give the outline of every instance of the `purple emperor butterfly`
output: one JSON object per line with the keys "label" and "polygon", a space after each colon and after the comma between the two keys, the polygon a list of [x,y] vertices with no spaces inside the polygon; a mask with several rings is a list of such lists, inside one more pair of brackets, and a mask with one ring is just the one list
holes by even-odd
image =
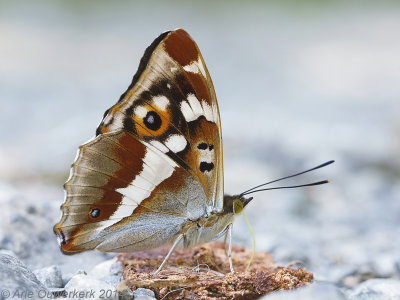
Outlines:
{"label": "purple emperor butterfly", "polygon": [[[159,272],[173,250],[179,244],[189,247],[209,241],[218,236],[228,235],[230,250],[232,226],[235,217],[251,200],[246,195],[260,190],[261,185],[236,196],[224,196],[221,128],[219,111],[213,84],[200,51],[193,39],[182,28],[159,35],[146,50],[131,84],[116,104],[106,111],[94,139],[80,147],[69,178],[65,185],[66,198],[62,207],[63,217],[54,227],[62,251],[69,254],[94,249],[106,252],[128,252],[145,250],[172,244],[170,251],[156,273]],[[232,272],[231,251],[227,251]]]}

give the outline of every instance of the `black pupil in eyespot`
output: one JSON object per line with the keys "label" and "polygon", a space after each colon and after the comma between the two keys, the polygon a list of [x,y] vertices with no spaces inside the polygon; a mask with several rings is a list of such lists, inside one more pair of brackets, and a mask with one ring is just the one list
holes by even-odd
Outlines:
{"label": "black pupil in eyespot", "polygon": [[98,209],[93,209],[90,214],[92,216],[90,217],[97,218],[100,214],[100,210]]}
{"label": "black pupil in eyespot", "polygon": [[146,127],[151,130],[156,131],[161,127],[161,123],[162,123],[160,116],[155,112],[153,111],[149,111],[143,119],[143,122]]}

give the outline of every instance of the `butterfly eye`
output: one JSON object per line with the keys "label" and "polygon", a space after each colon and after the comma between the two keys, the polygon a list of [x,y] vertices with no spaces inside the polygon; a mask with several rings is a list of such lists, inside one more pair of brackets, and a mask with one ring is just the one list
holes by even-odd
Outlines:
{"label": "butterfly eye", "polygon": [[161,125],[162,122],[160,117],[157,113],[153,111],[149,111],[143,119],[143,122],[146,127],[151,130],[156,131],[159,129],[160,129]]}
{"label": "butterfly eye", "polygon": [[244,207],[242,201],[238,200],[240,199],[235,199],[233,204],[234,212],[235,213],[237,214],[241,212],[242,211]]}
{"label": "butterfly eye", "polygon": [[90,215],[92,218],[96,218],[99,217],[100,213],[100,210],[98,209],[92,209],[90,213]]}

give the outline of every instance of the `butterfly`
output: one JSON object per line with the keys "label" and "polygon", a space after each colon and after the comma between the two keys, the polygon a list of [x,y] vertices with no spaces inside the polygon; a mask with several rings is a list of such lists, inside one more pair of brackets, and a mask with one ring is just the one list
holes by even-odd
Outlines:
{"label": "butterfly", "polygon": [[232,273],[231,245],[232,227],[235,218],[252,199],[244,197],[266,184],[261,185],[235,196],[224,195],[223,163],[221,125],[218,105],[212,81],[198,46],[186,31],[179,29],[163,33],[147,48],[129,87],[116,104],[106,111],[93,139],[80,147],[69,178],[64,186],[66,193],[65,201],[62,207],[62,219],[53,227],[63,253],[70,254],[94,249],[106,252],[129,252],[146,250],[172,244],[169,252],[155,274],[159,272],[176,246],[191,247],[224,235],[229,238],[228,257]]}

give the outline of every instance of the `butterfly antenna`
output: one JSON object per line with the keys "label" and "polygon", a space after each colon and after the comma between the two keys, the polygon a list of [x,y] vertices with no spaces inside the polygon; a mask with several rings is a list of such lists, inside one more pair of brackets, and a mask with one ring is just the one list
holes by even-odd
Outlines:
{"label": "butterfly antenna", "polygon": [[294,188],[303,187],[313,186],[325,184],[331,182],[328,180],[324,180],[322,181],[300,185],[288,186],[284,186],[268,188],[259,189],[257,190],[253,190],[249,192],[243,193],[240,195],[246,195],[251,194],[257,192],[269,190],[284,189]]}
{"label": "butterfly antenna", "polygon": [[256,190],[259,188],[263,186],[277,182],[283,180],[291,178],[310,172],[329,165],[333,163],[334,163],[334,159],[324,163],[310,169],[291,175],[287,176],[274,180],[270,181],[254,187],[248,190],[247,190],[240,194],[240,197],[247,195],[254,192],[269,190],[278,189],[290,188],[294,188],[306,186],[310,186],[324,184],[330,182],[327,180],[321,181],[313,183],[301,185],[291,186],[287,186],[271,188],[262,189]]}

